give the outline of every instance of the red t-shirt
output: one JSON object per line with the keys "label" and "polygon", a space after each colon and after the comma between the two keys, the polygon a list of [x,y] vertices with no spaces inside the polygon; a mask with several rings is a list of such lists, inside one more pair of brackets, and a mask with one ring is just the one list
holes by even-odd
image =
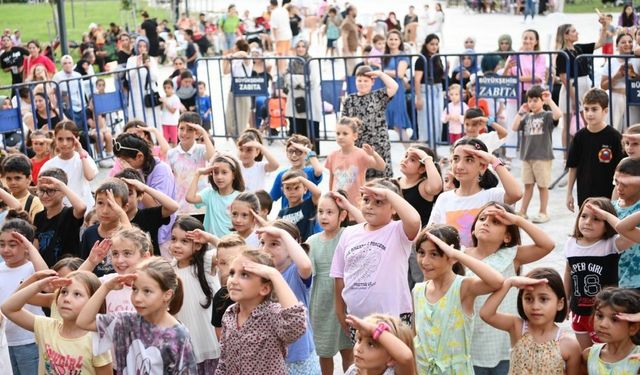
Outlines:
{"label": "red t-shirt", "polygon": [[24,59],[24,67],[23,72],[25,76],[25,79],[31,77],[31,70],[35,65],[40,64],[44,65],[49,74],[52,75],[56,73],[56,68],[54,63],[47,57],[43,54],[41,54],[37,57],[33,59],[30,55]]}
{"label": "red t-shirt", "polygon": [[46,156],[46,157],[40,160],[36,160],[35,157],[31,158],[32,166],[32,180],[34,185],[37,185],[38,177],[40,171],[42,167],[50,158],[50,156]]}

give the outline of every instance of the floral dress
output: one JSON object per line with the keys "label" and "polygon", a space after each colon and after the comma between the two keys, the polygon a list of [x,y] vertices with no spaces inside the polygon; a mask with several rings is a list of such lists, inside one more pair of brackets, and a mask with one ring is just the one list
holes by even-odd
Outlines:
{"label": "floral dress", "polygon": [[94,354],[101,354],[113,348],[114,357],[117,369],[116,375],[159,374],[197,374],[196,361],[191,342],[190,336],[186,328],[180,324],[167,328],[161,327],[150,323],[136,313],[128,312],[117,312],[119,313],[99,314],[96,317],[97,337],[94,338]]}
{"label": "floral dress", "polygon": [[417,283],[413,290],[413,298],[415,309],[415,324],[416,334],[414,341],[418,373],[428,375],[453,374],[473,374],[474,372],[471,360],[471,341],[473,316],[468,316],[464,313],[461,301],[460,291],[464,277],[457,274],[447,293],[434,303],[429,302],[426,296],[426,289],[429,282]]}
{"label": "floral dress", "polygon": [[383,88],[364,95],[352,94],[345,99],[342,110],[342,116],[357,117],[363,122],[363,126],[359,130],[356,142],[356,146],[361,148],[363,144],[370,144],[380,156],[385,160],[386,164],[384,172],[368,169],[366,175],[367,179],[378,177],[392,177],[393,175],[391,160],[391,148],[385,114],[385,111],[391,98],[388,96],[385,88]]}
{"label": "floral dress", "polygon": [[556,338],[543,343],[537,343],[528,331],[526,321],[523,324],[523,334],[520,340],[513,346],[511,354],[509,374],[528,375],[565,375],[565,362],[560,351],[559,342],[563,332],[559,326]]}

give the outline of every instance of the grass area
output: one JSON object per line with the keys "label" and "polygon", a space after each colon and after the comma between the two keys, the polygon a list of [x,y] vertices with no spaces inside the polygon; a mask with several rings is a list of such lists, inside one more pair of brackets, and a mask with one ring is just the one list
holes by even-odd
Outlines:
{"label": "grass area", "polygon": [[[30,39],[37,39],[42,45],[50,42],[51,37],[57,37],[53,14],[52,5],[45,3],[43,4],[2,4],[0,14],[0,24],[1,28],[20,29],[24,45]],[[88,31],[88,26],[93,23],[101,24],[107,30],[111,21],[122,26],[126,22],[133,23],[131,13],[121,11],[120,1],[99,1],[75,0],[73,10],[75,18],[75,28],[73,26],[71,1],[65,0],[65,14],[68,40],[80,43],[82,34]],[[157,17],[161,19],[170,17],[167,9],[147,9],[151,17]],[[0,86],[11,84],[11,79],[9,73],[0,73]],[[138,13],[136,20],[136,25],[141,24],[141,18]],[[71,52],[76,59],[79,55],[76,50]],[[61,57],[59,48],[56,52],[56,57]]]}
{"label": "grass area", "polygon": [[598,8],[602,13],[607,14],[612,14],[614,17],[614,22],[617,22],[618,15],[622,12],[622,7],[610,7],[604,8],[604,7],[601,1],[593,0],[578,0],[571,4],[565,2],[564,12],[573,14],[578,13],[595,13],[595,9]]}

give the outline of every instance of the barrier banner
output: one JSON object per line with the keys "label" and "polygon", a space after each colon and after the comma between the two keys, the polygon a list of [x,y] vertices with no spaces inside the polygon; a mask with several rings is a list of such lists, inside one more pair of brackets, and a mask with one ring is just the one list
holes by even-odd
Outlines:
{"label": "barrier banner", "polygon": [[268,96],[268,82],[267,77],[263,75],[264,76],[250,77],[232,77],[232,91],[235,96]]}
{"label": "barrier banner", "polygon": [[640,105],[640,80],[627,80],[627,100],[628,104]]}
{"label": "barrier banner", "polygon": [[500,76],[482,76],[477,78],[478,92],[478,96],[481,98],[504,99],[518,99],[518,77]]}

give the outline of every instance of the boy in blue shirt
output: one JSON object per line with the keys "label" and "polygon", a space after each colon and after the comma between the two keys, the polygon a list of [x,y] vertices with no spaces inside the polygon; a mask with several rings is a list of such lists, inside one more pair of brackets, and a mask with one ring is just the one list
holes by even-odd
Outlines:
{"label": "boy in blue shirt", "polygon": [[198,81],[197,85],[198,89],[197,103],[198,113],[202,120],[202,124],[203,128],[210,132],[212,124],[211,99],[209,95],[207,95],[206,88],[206,83],[202,81]]}

